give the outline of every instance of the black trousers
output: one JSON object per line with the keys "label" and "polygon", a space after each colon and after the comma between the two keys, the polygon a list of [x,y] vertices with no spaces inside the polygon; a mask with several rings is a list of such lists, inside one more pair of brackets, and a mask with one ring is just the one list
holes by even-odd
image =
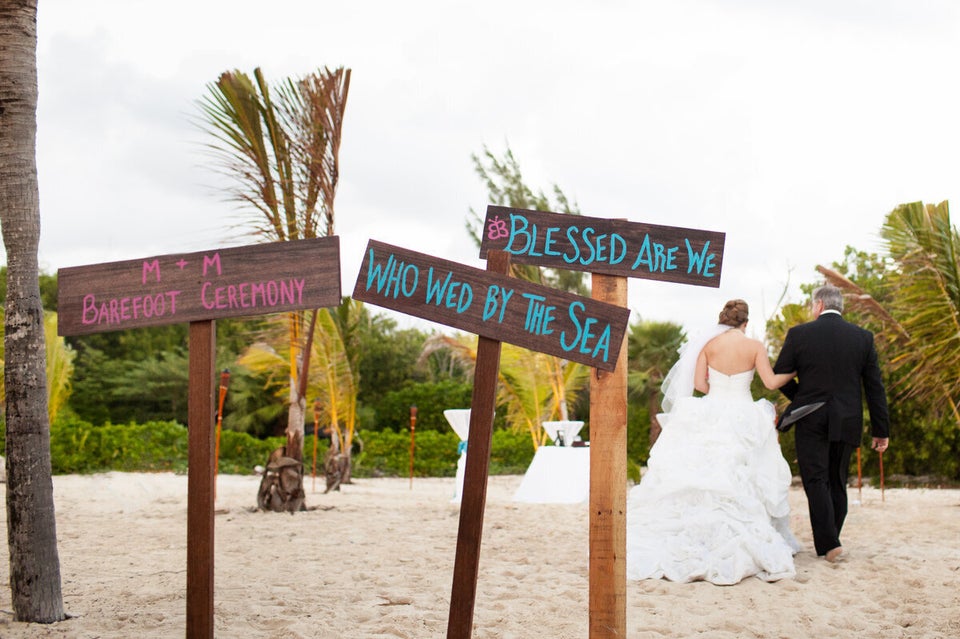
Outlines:
{"label": "black trousers", "polygon": [[847,493],[847,481],[850,459],[854,446],[841,441],[829,441],[826,411],[819,411],[798,422],[795,433],[797,458],[803,485],[807,498],[815,549],[818,556],[824,555],[830,550],[842,545],[839,536],[848,510]]}

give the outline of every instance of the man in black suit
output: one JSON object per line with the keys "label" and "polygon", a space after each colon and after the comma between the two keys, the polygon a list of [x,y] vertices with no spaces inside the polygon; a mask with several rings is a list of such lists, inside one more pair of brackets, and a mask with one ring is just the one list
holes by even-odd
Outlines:
{"label": "man in black suit", "polygon": [[839,537],[847,511],[847,476],[852,451],[860,445],[863,426],[863,399],[865,395],[871,422],[872,448],[881,453],[888,448],[889,426],[887,404],[872,333],[842,319],[843,300],[841,290],[832,286],[823,286],[814,291],[812,301],[813,321],[789,329],[774,369],[778,373],[797,372],[797,378],[779,389],[792,401],[785,413],[823,401],[822,406],[798,420],[796,424],[796,453],[808,505],[816,552],[831,562],[841,561],[843,552]]}

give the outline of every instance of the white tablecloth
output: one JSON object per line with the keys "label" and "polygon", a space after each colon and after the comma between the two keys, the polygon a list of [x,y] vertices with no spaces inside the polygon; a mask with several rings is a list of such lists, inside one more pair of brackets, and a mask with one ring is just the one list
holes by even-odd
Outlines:
{"label": "white tablecloth", "polygon": [[537,451],[513,498],[514,501],[529,503],[565,503],[570,504],[586,502],[589,497],[590,447],[541,446]]}
{"label": "white tablecloth", "polygon": [[[471,409],[446,409],[443,413],[451,427],[463,442],[468,440]],[[459,503],[462,497],[464,478],[465,474],[466,450],[464,449],[460,454],[458,459],[455,483],[455,492],[451,501]]]}

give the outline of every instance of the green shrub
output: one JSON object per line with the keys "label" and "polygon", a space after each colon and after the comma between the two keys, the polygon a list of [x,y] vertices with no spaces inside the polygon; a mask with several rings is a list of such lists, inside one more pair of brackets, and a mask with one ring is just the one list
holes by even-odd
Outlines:
{"label": "green shrub", "polygon": [[102,472],[108,470],[131,471],[185,471],[187,456],[187,430],[176,422],[152,422],[140,424],[94,426],[76,417],[66,417],[55,422],[51,427],[51,461],[53,474]]}
{"label": "green shrub", "polygon": [[[252,474],[256,465],[264,466],[270,454],[276,449],[286,444],[286,437],[272,437],[262,440],[245,433],[229,430],[222,430],[220,440],[219,453],[218,472],[226,474]],[[313,435],[305,437],[304,448],[304,463],[307,468],[312,456]],[[328,440],[321,439],[318,447],[322,445],[325,453]]]}
{"label": "green shrub", "polygon": [[[381,431],[362,431],[359,436],[363,441],[363,452],[353,459],[353,475],[359,477],[382,476],[410,476],[410,430],[399,431],[385,430]],[[414,445],[414,476],[454,477],[456,473],[460,440],[454,432],[421,431],[416,430]],[[493,434],[490,457],[489,474],[523,474],[534,457],[532,442],[527,434],[497,429]]]}

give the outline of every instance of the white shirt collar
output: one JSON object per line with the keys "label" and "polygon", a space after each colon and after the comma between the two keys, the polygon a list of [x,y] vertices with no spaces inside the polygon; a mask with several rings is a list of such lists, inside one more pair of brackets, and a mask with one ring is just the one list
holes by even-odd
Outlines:
{"label": "white shirt collar", "polygon": [[830,314],[834,314],[841,315],[840,311],[838,311],[834,309],[826,309],[822,311],[821,311],[820,315]]}

